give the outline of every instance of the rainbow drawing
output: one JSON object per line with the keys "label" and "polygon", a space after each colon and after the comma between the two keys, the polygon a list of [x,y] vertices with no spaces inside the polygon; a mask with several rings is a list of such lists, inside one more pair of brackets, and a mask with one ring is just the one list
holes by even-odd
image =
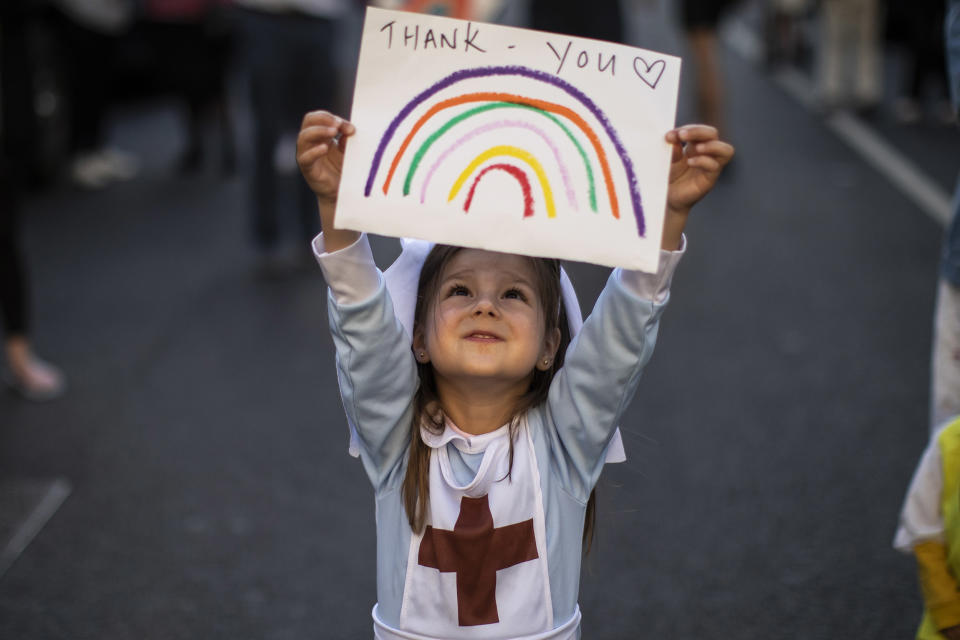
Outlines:
{"label": "rainbow drawing", "polygon": [[[595,213],[598,209],[598,191],[604,194],[614,217],[621,218],[621,203],[614,183],[614,169],[620,165],[629,191],[629,201],[639,236],[645,237],[646,224],[634,167],[616,131],[603,111],[584,93],[566,81],[548,73],[521,66],[489,66],[464,69],[451,73],[418,94],[403,106],[386,128],[376,147],[364,187],[364,195],[369,198],[380,175],[382,193],[387,194],[394,183],[401,184],[404,197],[412,194],[415,176],[420,180],[419,199],[423,204],[429,187],[439,168],[467,143],[491,132],[512,128],[526,130],[542,140],[553,156],[553,164],[559,169],[562,185],[558,191],[572,210],[581,209],[571,178],[572,171],[583,171],[586,187],[586,205]],[[524,217],[533,216],[534,184],[538,185],[547,216],[553,219],[557,211],[553,188],[539,159],[528,151],[512,144],[495,144],[476,155],[459,174],[448,193],[448,201],[453,201],[469,182],[463,210],[469,211],[479,182],[493,171],[505,172],[520,185],[524,202]],[[408,128],[394,155],[385,162],[387,148],[414,111],[438,93],[466,80],[501,76],[518,76],[556,87],[573,98],[580,112],[562,104],[502,91],[482,91],[464,93],[435,102]],[[455,127],[461,132],[475,117],[502,109],[503,118],[477,125],[457,137],[451,132]],[[575,167],[569,167],[557,144],[556,139],[570,141],[576,149]],[[412,144],[417,133],[435,122],[440,125],[413,149]],[[425,161],[428,151],[435,147],[440,151],[429,165]],[[588,150],[580,141],[585,138],[599,167],[595,170]],[[465,109],[444,120],[440,114],[454,108]],[[613,166],[604,144],[605,139],[615,152]],[[528,118],[511,118],[510,112],[527,114]],[[600,128],[590,124],[590,115]],[[405,158],[407,163],[404,171],[400,165]]]}

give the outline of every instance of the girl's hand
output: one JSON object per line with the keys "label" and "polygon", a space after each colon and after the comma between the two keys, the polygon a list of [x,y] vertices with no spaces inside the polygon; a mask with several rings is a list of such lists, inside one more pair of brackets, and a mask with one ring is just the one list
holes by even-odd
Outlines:
{"label": "girl's hand", "polygon": [[297,140],[297,162],[308,185],[317,197],[326,250],[331,252],[353,243],[359,235],[354,232],[334,229],[334,216],[343,163],[343,156],[346,145],[346,138],[355,133],[355,127],[344,119],[325,111],[312,111],[304,116]]}
{"label": "girl's hand", "polygon": [[304,116],[297,141],[297,160],[301,171],[309,186],[320,199],[335,201],[340,181],[346,138],[355,132],[354,126],[340,117],[325,111],[312,111]]}
{"label": "girl's hand", "polygon": [[729,144],[720,140],[716,128],[706,125],[686,125],[667,132],[665,140],[673,145],[667,197],[667,207],[662,248],[669,250],[678,249],[690,209],[713,188],[723,168],[734,156],[734,148]]}

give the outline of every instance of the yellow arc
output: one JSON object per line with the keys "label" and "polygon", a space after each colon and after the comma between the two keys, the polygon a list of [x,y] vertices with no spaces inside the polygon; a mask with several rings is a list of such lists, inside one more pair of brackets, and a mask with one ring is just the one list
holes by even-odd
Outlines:
{"label": "yellow arc", "polygon": [[542,166],[534,156],[525,150],[510,145],[502,145],[492,147],[477,156],[459,176],[453,185],[449,194],[448,201],[452,201],[472,173],[483,163],[493,157],[506,155],[514,157],[527,163],[533,170],[537,177],[544,195],[546,211],[549,218],[554,218],[556,214],[553,196],[545,173]]}

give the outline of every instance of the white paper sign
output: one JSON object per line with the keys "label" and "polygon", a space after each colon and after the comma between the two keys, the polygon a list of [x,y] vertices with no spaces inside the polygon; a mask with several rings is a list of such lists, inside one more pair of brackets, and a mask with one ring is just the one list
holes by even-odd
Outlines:
{"label": "white paper sign", "polygon": [[680,71],[679,58],[619,44],[419,14],[367,8],[351,120],[358,129],[347,145],[336,215],[336,227],[519,254],[553,257],[656,272],[665,207],[670,151],[663,135],[674,126]]}

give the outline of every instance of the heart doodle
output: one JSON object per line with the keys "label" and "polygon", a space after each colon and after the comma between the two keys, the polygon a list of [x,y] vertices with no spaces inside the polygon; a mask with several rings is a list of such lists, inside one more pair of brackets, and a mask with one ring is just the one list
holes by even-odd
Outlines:
{"label": "heart doodle", "polygon": [[[637,56],[633,62],[633,69],[640,79],[653,89],[655,89],[658,83],[661,78],[666,66],[665,61],[661,59],[648,64],[644,58]],[[638,62],[645,68],[643,69],[638,68]]]}

